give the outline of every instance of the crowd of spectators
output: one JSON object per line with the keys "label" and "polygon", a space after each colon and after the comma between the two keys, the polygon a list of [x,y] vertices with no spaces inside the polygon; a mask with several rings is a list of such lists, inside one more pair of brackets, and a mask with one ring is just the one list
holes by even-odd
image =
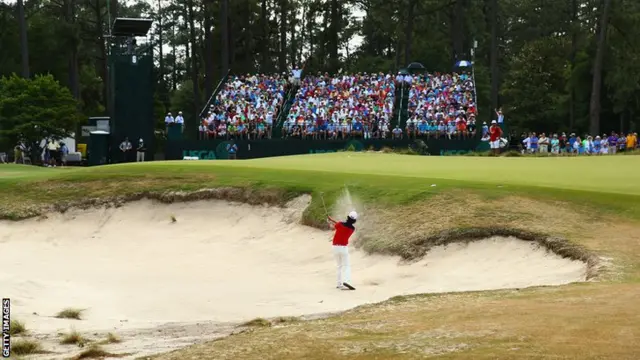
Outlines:
{"label": "crowd of spectators", "polygon": [[[302,70],[296,69],[288,80],[286,75],[249,75],[230,78],[225,84],[199,126],[200,139],[220,138],[255,139],[270,138],[278,120],[278,114],[283,110],[285,98],[290,85],[298,87],[288,114],[282,125],[282,137],[287,138],[316,139],[375,138],[401,138],[405,136],[412,138],[467,138],[476,134],[476,122],[475,87],[472,79],[467,73],[409,75],[405,74],[364,73],[333,76],[326,74],[299,76]],[[396,91],[401,85],[407,91],[409,116],[403,128],[393,119]],[[169,113],[166,121],[175,121]]]}
{"label": "crowd of spectators", "polygon": [[273,127],[278,115],[282,108],[288,84],[286,76],[275,74],[277,75],[250,75],[233,77],[227,81],[201,122],[199,132],[201,139],[218,138],[258,139],[271,137]]}
{"label": "crowd of spectators", "polygon": [[408,107],[409,117],[407,121],[405,131],[409,137],[445,138],[449,139],[456,138],[465,138],[476,135],[476,120],[477,110],[475,102],[475,86],[472,78],[465,73],[442,74],[438,73],[430,74],[420,74],[412,79]]}
{"label": "crowd of spectators", "polygon": [[522,153],[541,153],[579,155],[592,155],[615,154],[618,152],[637,149],[639,147],[637,133],[618,134],[612,131],[609,135],[605,134],[601,136],[594,136],[586,134],[581,137],[572,132],[568,137],[565,133],[560,134],[552,134],[548,137],[545,133],[538,134],[534,133],[526,133],[522,134],[520,148]]}
{"label": "crowd of spectators", "polygon": [[365,74],[360,74],[331,77],[327,74],[315,76],[307,76],[301,83],[282,129],[283,137],[335,139],[343,139],[348,137],[377,138],[387,137],[390,133],[389,128],[394,107],[395,93],[395,85],[393,77],[389,74]]}

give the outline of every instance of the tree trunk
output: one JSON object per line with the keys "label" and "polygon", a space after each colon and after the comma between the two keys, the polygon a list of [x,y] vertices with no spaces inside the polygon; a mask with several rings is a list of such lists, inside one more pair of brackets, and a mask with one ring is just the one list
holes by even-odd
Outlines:
{"label": "tree trunk", "polygon": [[178,80],[177,71],[177,53],[175,37],[176,35],[176,29],[178,18],[179,17],[174,14],[174,20],[172,24],[172,53],[173,57],[172,72],[172,90],[175,91],[177,90],[177,84]]}
{"label": "tree trunk", "polygon": [[569,108],[569,130],[572,131],[574,130],[575,122],[575,89],[573,77],[573,71],[575,70],[576,62],[577,49],[578,17],[578,7],[577,0],[571,0],[571,49],[570,54],[571,74],[569,80],[570,101]]}
{"label": "tree trunk", "polygon": [[159,61],[159,68],[158,81],[160,89],[160,97],[164,106],[166,112],[167,110],[168,112],[169,102],[165,77],[164,54],[163,49],[164,42],[163,33],[163,18],[164,12],[162,6],[162,0],[158,0],[158,39]]}
{"label": "tree trunk", "polygon": [[307,66],[313,68],[314,61],[313,61],[315,53],[314,54],[315,48],[315,36],[314,32],[315,28],[315,8],[310,8],[307,17],[307,35],[309,39],[309,56]]}
{"label": "tree trunk", "polygon": [[197,135],[198,125],[197,127],[200,108],[200,101],[198,68],[197,55],[197,50],[195,27],[194,0],[188,0],[188,17],[191,48],[191,77],[193,84],[193,89],[194,99],[193,106],[194,106],[192,118],[187,120],[189,124],[186,127],[188,138],[195,139]]}
{"label": "tree trunk", "polygon": [[336,75],[340,67],[338,54],[339,48],[339,33],[341,25],[341,20],[339,2],[338,0],[331,0],[330,17],[331,23],[329,33],[329,72]]}
{"label": "tree trunk", "polygon": [[499,104],[499,81],[498,52],[498,0],[489,0],[490,2],[489,10],[491,26],[490,62],[491,84],[491,100],[493,109],[498,108]]}
{"label": "tree trunk", "polygon": [[205,0],[203,3],[204,9],[204,42],[205,40],[204,49],[204,59],[205,77],[204,81],[205,93],[205,99],[213,93],[214,72],[213,55],[212,23],[213,11],[212,12],[213,5],[213,1],[209,0]]}
{"label": "tree trunk", "polygon": [[103,88],[102,89],[105,109],[110,109],[109,88],[110,80],[108,74],[108,64],[107,47],[108,45],[105,38],[104,20],[103,16],[102,7],[100,0],[96,0],[95,12],[96,30],[98,37],[99,44],[100,60],[96,64],[96,73],[98,73],[102,79]]}
{"label": "tree trunk", "polygon": [[600,117],[601,105],[600,101],[602,81],[602,71],[604,55],[606,44],[606,35],[607,33],[609,12],[611,4],[611,0],[603,0],[603,5],[601,14],[599,34],[598,35],[596,57],[594,62],[592,90],[590,104],[590,132],[592,135],[596,135],[600,133]]}
{"label": "tree trunk", "polygon": [[[189,41],[186,41],[184,45],[185,45],[185,66],[187,74],[190,75],[191,73],[191,46]],[[190,19],[189,13],[187,8],[183,8],[183,14],[182,14],[184,21],[183,30],[182,28],[183,33],[187,33],[190,31],[189,22],[189,17]]]}
{"label": "tree trunk", "polygon": [[75,99],[80,99],[79,69],[78,50],[79,43],[78,34],[76,26],[76,0],[65,0],[65,21],[72,34],[69,34],[70,45],[68,62],[69,80],[69,87]]}
{"label": "tree trunk", "polygon": [[408,14],[406,31],[405,34],[405,65],[407,65],[413,60],[411,59],[412,53],[413,38],[414,22],[414,12],[415,8],[416,0],[408,0],[408,7],[407,14]]}
{"label": "tree trunk", "polygon": [[463,1],[465,0],[455,0],[455,6],[451,7],[450,13],[451,21],[451,37],[453,53],[452,56],[454,63],[458,61],[463,60],[464,52],[464,10],[465,12]]}
{"label": "tree trunk", "polygon": [[221,0],[221,32],[222,36],[221,67],[222,71],[221,76],[224,77],[229,70],[229,24],[228,20],[229,14],[229,0]]}
{"label": "tree trunk", "polygon": [[270,49],[269,45],[270,41],[270,28],[268,22],[267,4],[267,0],[261,0],[261,9],[260,20],[262,33],[261,38],[260,50],[262,61],[260,68],[260,72],[264,73],[268,73],[272,71],[270,57]]}
{"label": "tree trunk", "polygon": [[287,45],[286,41],[287,29],[287,5],[288,0],[280,0],[280,34],[279,65],[279,72],[286,72],[287,68],[286,57],[286,49]]}
{"label": "tree trunk", "polygon": [[292,68],[296,68],[297,58],[297,42],[295,26],[296,26],[296,22],[292,19],[292,22],[290,23],[291,37],[291,64]]}
{"label": "tree trunk", "polygon": [[29,60],[28,47],[27,32],[27,28],[26,19],[23,0],[18,0],[17,2],[19,22],[20,34],[21,62],[22,68],[22,72],[21,74],[23,78],[30,78]]}
{"label": "tree trunk", "polygon": [[298,53],[297,55],[298,59],[298,63],[302,65],[304,63],[303,56],[303,50],[305,43],[306,39],[308,38],[307,31],[307,27],[306,23],[307,19],[307,6],[306,2],[302,4],[304,5],[303,6],[300,29],[301,29],[300,44],[298,47]]}

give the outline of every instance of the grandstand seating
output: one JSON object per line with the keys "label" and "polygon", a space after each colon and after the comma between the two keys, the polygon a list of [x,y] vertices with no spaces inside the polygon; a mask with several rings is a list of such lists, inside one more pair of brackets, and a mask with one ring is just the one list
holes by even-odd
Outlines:
{"label": "grandstand seating", "polygon": [[214,94],[209,111],[204,115],[200,130],[200,138],[245,138],[252,139],[278,137],[316,139],[342,139],[350,137],[373,138],[419,137],[448,138],[462,138],[475,134],[475,87],[471,77],[466,74],[423,74],[415,76],[409,82],[399,81],[392,74],[368,74],[331,76],[326,75],[305,76],[300,86],[289,84],[284,76],[253,75],[230,77],[221,82],[219,91]]}
{"label": "grandstand seating", "polygon": [[199,131],[201,138],[235,137],[242,138],[267,138],[271,136],[274,123],[278,116],[284,102],[288,85],[285,77],[278,75],[267,76],[263,75],[238,76],[228,79],[222,86],[209,110],[202,120]]}
{"label": "grandstand seating", "polygon": [[475,86],[471,77],[466,74],[421,74],[414,79],[412,88],[409,93],[409,102],[408,109],[409,117],[405,129],[406,133],[413,137],[423,136],[428,137],[445,137],[449,138],[456,137],[460,138],[475,134],[475,126],[476,107],[474,103],[475,95]]}

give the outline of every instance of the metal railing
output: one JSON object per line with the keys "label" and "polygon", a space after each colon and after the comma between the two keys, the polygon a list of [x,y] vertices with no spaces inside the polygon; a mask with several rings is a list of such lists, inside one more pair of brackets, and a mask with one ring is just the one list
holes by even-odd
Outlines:
{"label": "metal railing", "polygon": [[229,69],[225,75],[220,80],[217,86],[206,103],[205,104],[199,116],[201,118],[205,115],[211,103],[215,98],[219,92],[221,88],[226,82],[228,79],[231,69]]}

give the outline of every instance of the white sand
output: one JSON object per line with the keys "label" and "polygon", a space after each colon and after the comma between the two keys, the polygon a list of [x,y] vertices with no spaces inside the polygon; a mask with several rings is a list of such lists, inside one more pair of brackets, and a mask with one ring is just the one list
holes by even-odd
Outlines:
{"label": "white sand", "polygon": [[[212,329],[190,332],[187,325],[246,321],[256,317],[295,316],[339,311],[405,294],[527,287],[538,285],[556,285],[585,280],[586,267],[583,263],[560,258],[535,244],[514,239],[495,238],[468,244],[434,248],[422,261],[409,265],[401,265],[398,258],[366,255],[351,248],[353,280],[356,291],[342,291],[335,288],[335,268],[330,245],[330,233],[301,226],[296,223],[310,198],[306,197],[295,200],[288,209],[260,207],[216,201],[205,201],[167,205],[146,201],[132,203],[118,209],[74,210],[64,214],[53,214],[47,219],[0,223],[0,250],[2,257],[0,272],[0,294],[13,300],[12,313],[14,318],[24,321],[33,333],[45,339],[72,327],[81,332],[130,334],[171,323],[183,341],[175,343],[175,347],[196,341],[200,335],[210,338],[215,333]],[[137,356],[167,349],[152,341],[153,335],[151,330],[147,338],[128,339],[119,349],[138,352]],[[86,309],[83,321],[55,319],[53,315],[67,306]],[[178,222],[170,222],[173,214]]]}

